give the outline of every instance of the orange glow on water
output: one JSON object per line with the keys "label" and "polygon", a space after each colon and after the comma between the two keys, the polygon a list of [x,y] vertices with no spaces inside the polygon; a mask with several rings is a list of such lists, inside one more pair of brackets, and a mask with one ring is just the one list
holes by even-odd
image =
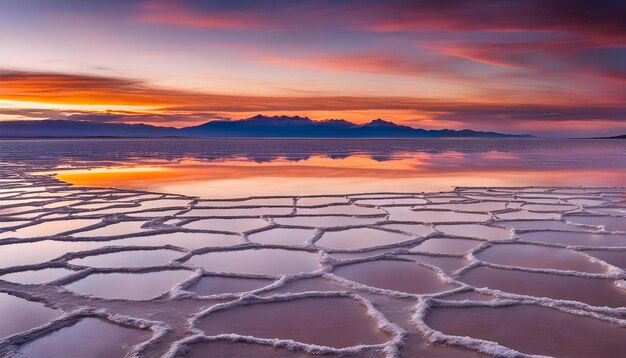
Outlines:
{"label": "orange glow on water", "polygon": [[182,194],[204,197],[242,197],[258,195],[292,195],[337,194],[390,191],[405,192],[449,190],[457,185],[470,186],[578,185],[601,185],[618,185],[626,181],[626,173],[617,169],[601,171],[583,168],[555,168],[548,171],[539,168],[514,166],[515,156],[498,153],[484,153],[484,158],[507,163],[494,166],[467,166],[468,159],[463,153],[449,152],[436,160],[431,154],[413,152],[411,157],[400,156],[391,160],[377,161],[366,155],[355,155],[335,160],[325,156],[313,156],[305,160],[291,161],[279,158],[268,162],[259,163],[243,158],[233,158],[216,161],[206,161],[186,159],[174,163],[146,164],[129,163],[125,165],[92,169],[64,170],[57,175],[59,179],[76,185],[98,187],[112,187]]}

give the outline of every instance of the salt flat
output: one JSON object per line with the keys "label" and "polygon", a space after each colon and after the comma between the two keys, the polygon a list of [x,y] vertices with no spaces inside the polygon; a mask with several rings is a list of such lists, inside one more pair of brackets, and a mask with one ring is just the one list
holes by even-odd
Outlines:
{"label": "salt flat", "polygon": [[[0,347],[2,357],[41,355],[64,342],[75,340],[76,347],[53,351],[59,354],[82,354],[81,346],[92,346],[91,354],[145,357],[179,357],[215,354],[299,357],[330,355],[369,357],[424,356],[551,356],[620,355],[626,346],[626,273],[623,262],[626,255],[626,187],[461,187],[448,192],[418,193],[361,193],[357,195],[247,198],[211,201],[189,196],[120,189],[92,188],[69,185],[48,175],[35,175],[29,166],[2,163],[0,178],[0,311],[5,312]],[[542,329],[523,322],[535,315]],[[571,346],[571,336],[582,334],[586,339]]]}

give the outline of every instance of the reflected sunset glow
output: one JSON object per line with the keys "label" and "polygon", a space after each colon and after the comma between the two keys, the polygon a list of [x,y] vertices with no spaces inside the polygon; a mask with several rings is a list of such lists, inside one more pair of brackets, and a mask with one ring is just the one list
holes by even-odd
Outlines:
{"label": "reflected sunset glow", "polygon": [[126,188],[207,197],[242,197],[253,196],[261,192],[267,195],[288,195],[341,194],[361,192],[411,192],[418,188],[423,191],[446,191],[458,185],[471,186],[590,185],[618,185],[626,181],[626,172],[617,168],[594,169],[570,165],[544,170],[541,163],[532,164],[523,160],[522,154],[491,152],[481,154],[482,161],[476,161],[474,156],[452,151],[436,154],[403,152],[396,154],[390,160],[378,161],[365,154],[358,154],[336,159],[318,155],[296,161],[279,158],[259,163],[243,157],[222,159],[213,161],[185,158],[176,162],[166,161],[151,161],[149,165],[143,165],[139,162],[130,162],[115,166],[90,169],[73,169],[60,171],[56,176],[60,180],[81,186]]}

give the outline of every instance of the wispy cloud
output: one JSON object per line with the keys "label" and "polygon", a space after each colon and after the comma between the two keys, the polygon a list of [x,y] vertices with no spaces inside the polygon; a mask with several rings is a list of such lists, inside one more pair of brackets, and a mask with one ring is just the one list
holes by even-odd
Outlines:
{"label": "wispy cloud", "polygon": [[145,3],[136,19],[158,23],[206,28],[252,28],[282,30],[316,27],[345,28],[384,32],[430,31],[437,30],[461,32],[476,31],[531,32],[544,32],[551,31],[582,34],[592,37],[608,39],[626,39],[626,25],[623,20],[626,13],[626,6],[623,2],[610,0],[597,0],[592,4],[584,0],[517,0],[498,2],[484,0],[472,1],[457,0],[447,1],[423,0],[417,1],[394,0],[385,2],[370,0],[308,0],[298,1],[282,0],[270,2],[246,1],[231,2],[184,0],[180,1],[164,0],[153,0]]}
{"label": "wispy cloud", "polygon": [[93,104],[152,106],[150,110],[121,111],[55,110],[0,108],[1,115],[25,119],[64,119],[107,122],[148,123],[160,125],[185,125],[201,123],[214,119],[241,118],[256,113],[306,114],[312,112],[327,116],[314,119],[337,118],[352,111],[369,112],[373,118],[377,114],[391,113],[400,122],[432,128],[451,127],[456,128],[495,129],[503,126],[517,131],[541,132],[546,130],[546,123],[568,123],[568,133],[587,131],[595,125],[601,126],[622,121],[626,116],[626,110],[620,103],[600,105],[577,103],[565,105],[533,103],[500,103],[488,102],[478,103],[446,101],[406,97],[374,96],[282,96],[278,97],[214,94],[153,87],[146,83],[137,80],[66,74],[5,71],[0,74],[0,101],[26,101],[40,103]]}

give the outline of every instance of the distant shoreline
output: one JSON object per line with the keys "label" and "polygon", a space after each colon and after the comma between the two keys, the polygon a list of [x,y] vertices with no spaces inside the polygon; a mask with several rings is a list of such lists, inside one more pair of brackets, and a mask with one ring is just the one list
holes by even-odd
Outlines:
{"label": "distant shoreline", "polygon": [[73,139],[145,139],[157,140],[164,139],[189,140],[440,140],[444,139],[453,140],[543,140],[566,139],[618,139],[616,138],[566,138],[532,137],[422,137],[424,138],[416,137],[147,137],[103,136],[67,136],[63,137],[57,136],[35,136],[31,137],[0,137],[0,140],[27,140],[50,139],[66,140]]}
{"label": "distant shoreline", "polygon": [[408,137],[172,137],[151,137],[147,136],[143,137],[137,136],[132,137],[120,136],[41,136],[17,137],[0,137],[0,140],[78,140],[86,139],[103,140],[113,139],[126,140],[132,139],[153,140],[251,140],[292,140],[296,141],[301,140],[622,140],[626,139],[626,135],[622,136],[608,137],[559,138],[549,137],[433,137],[426,137],[422,138],[416,137],[412,138]]}

